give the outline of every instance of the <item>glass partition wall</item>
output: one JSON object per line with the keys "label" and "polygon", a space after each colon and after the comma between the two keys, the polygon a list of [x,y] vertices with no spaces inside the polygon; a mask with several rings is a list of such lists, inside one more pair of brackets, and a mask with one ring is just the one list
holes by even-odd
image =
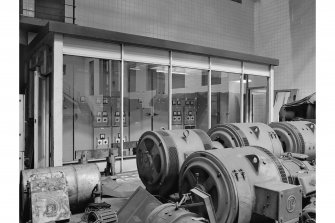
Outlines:
{"label": "glass partition wall", "polygon": [[173,67],[172,70],[172,129],[192,129],[196,128],[206,131],[208,130],[208,85],[207,81],[208,71],[204,70],[194,69],[178,67]]}
{"label": "glass partition wall", "polygon": [[120,120],[117,118],[120,111],[120,87],[119,83],[120,77],[120,62],[111,60],[74,56],[70,56],[64,55],[63,76],[63,162],[75,160],[75,151],[84,150],[111,148],[111,144],[116,142],[119,131]]}
{"label": "glass partition wall", "polygon": [[236,123],[240,122],[240,78],[241,74],[215,71],[211,71],[211,127],[217,124],[230,123]]}
{"label": "glass partition wall", "polygon": [[245,114],[247,122],[258,122],[267,123],[267,97],[268,81],[268,77],[251,75],[246,75],[245,80],[243,81],[245,86],[246,92],[245,96],[246,98],[245,102],[246,107],[245,110]]}
{"label": "glass partition wall", "polygon": [[[118,53],[117,47],[109,48],[96,44],[94,48],[85,48],[93,51],[88,53],[72,47],[73,42],[64,43],[65,48],[63,58],[63,162],[68,162],[76,160],[75,151],[85,150],[107,149],[117,147],[122,149],[116,156],[128,156],[135,155],[136,142],[145,131],[153,131],[161,129],[190,129],[197,128],[207,131],[212,126],[223,123],[246,122],[268,122],[268,103],[269,77],[266,72],[270,73],[269,65],[263,65],[261,73],[257,73],[260,69],[256,66],[250,66],[248,73],[244,73],[243,61],[233,60],[153,49],[143,47],[125,46],[120,47],[120,59],[111,59],[108,52]],[[97,58],[98,52],[110,59]],[[123,114],[121,114],[121,100],[123,100]],[[84,43],[77,48],[84,49]],[[122,124],[124,134],[120,134]],[[240,119],[244,114],[244,120]],[[120,146],[121,141],[125,142]]]}
{"label": "glass partition wall", "polygon": [[125,62],[124,65],[124,112],[127,124],[124,128],[124,141],[129,142],[136,142],[145,131],[152,131],[162,129],[168,129],[168,66],[134,62]]}

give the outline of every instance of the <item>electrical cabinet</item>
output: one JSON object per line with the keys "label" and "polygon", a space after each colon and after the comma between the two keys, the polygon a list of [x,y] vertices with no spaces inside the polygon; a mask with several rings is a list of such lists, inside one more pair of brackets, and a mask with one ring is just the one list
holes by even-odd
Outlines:
{"label": "electrical cabinet", "polygon": [[168,110],[169,112],[168,103],[168,95],[164,94],[157,94],[157,95],[153,97],[153,102],[152,125],[153,129],[151,130],[168,129]]}
{"label": "electrical cabinet", "polygon": [[152,108],[150,107],[144,107],[142,98],[132,98],[134,99],[129,99],[129,110],[130,114],[129,125],[129,134],[130,138],[129,141],[136,141],[139,139],[143,132],[151,130],[151,118]]}
{"label": "electrical cabinet", "polygon": [[109,127],[97,127],[99,128],[94,128],[94,149],[102,149],[111,148],[111,128]]}
{"label": "electrical cabinet", "polygon": [[184,109],[184,128],[187,129],[191,129],[196,128],[196,121],[197,105],[197,101],[196,97],[193,97],[189,98],[185,98],[184,104],[185,102]]}
{"label": "electrical cabinet", "polygon": [[95,105],[93,109],[93,117],[94,115],[93,122],[93,126],[96,127],[103,127],[110,126],[111,124],[111,97],[105,97],[107,96],[101,97],[103,96],[98,96],[96,97],[95,98]]}
{"label": "electrical cabinet", "polygon": [[120,127],[121,123],[123,123],[124,129],[124,137],[123,141],[128,141],[129,137],[128,133],[129,129],[129,100],[128,98],[124,98],[124,106],[123,117],[121,121],[121,112],[120,114],[121,108],[121,101],[119,97],[115,97],[113,98],[112,99],[112,110],[111,108],[112,114],[112,142],[115,143],[120,143],[121,141]]}
{"label": "electrical cabinet", "polygon": [[197,97],[193,94],[189,93],[191,94],[177,94],[173,95],[172,102],[172,121],[173,129],[192,129],[196,128],[197,124]]}
{"label": "electrical cabinet", "polygon": [[110,148],[112,135],[111,134],[111,112],[112,108],[111,104],[111,97],[105,96],[95,96],[94,99],[93,110],[92,108],[93,114],[93,148],[95,149],[99,149]]}
{"label": "electrical cabinet", "polygon": [[174,127],[174,129],[182,129],[183,127],[183,110],[184,98],[176,96],[174,96],[172,100],[172,124]]}

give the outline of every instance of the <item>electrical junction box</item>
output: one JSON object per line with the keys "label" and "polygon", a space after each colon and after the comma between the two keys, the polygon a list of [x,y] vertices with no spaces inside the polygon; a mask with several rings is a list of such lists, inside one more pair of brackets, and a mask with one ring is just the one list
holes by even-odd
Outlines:
{"label": "electrical junction box", "polygon": [[302,190],[301,186],[298,186],[280,182],[268,182],[264,183],[255,185],[256,203],[253,212],[267,217],[275,220],[280,223],[287,222],[292,222],[292,220],[298,220],[302,213]]}

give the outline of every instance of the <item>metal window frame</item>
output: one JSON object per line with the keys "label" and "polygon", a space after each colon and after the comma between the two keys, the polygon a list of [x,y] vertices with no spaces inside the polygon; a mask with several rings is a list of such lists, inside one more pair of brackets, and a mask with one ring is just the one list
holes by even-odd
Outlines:
{"label": "metal window frame", "polygon": [[244,92],[246,89],[245,90],[243,82],[245,77],[244,68],[244,61],[241,61],[241,69],[242,71],[240,77],[240,123],[244,123]]}
{"label": "metal window frame", "polygon": [[63,166],[63,34],[54,34],[53,45],[53,71],[52,80],[53,86],[52,114],[52,131],[53,135],[51,136],[53,142],[51,146],[52,155],[52,166]]}
{"label": "metal window frame", "polygon": [[120,85],[120,147],[121,153],[120,170],[121,174],[123,171],[123,158],[124,144],[123,146],[124,130],[123,122],[124,114],[124,44],[121,44],[121,66]]}
{"label": "metal window frame", "polygon": [[274,121],[274,84],[274,67],[273,65],[269,65],[269,76],[267,79],[267,113],[268,117],[267,118],[268,124]]}
{"label": "metal window frame", "polygon": [[208,71],[208,94],[207,98],[208,102],[207,107],[208,105],[208,129],[212,128],[211,127],[211,108],[212,110],[211,104],[212,106],[211,99],[212,92],[211,85],[211,78],[212,74],[211,65],[211,57],[208,57],[209,68]]}
{"label": "metal window frame", "polygon": [[169,66],[168,83],[168,110],[169,108],[168,115],[168,129],[171,130],[172,130],[172,51],[169,51],[169,58],[170,62]]}

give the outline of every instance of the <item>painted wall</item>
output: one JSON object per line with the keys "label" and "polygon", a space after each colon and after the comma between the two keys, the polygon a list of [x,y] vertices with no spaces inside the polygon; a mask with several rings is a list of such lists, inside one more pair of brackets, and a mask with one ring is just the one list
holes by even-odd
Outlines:
{"label": "painted wall", "polygon": [[315,58],[315,31],[316,33],[315,22],[316,18],[315,11],[315,0],[260,0],[255,2],[255,53],[260,55],[278,58],[281,64],[275,70],[275,89],[288,89],[295,88],[299,89],[297,99],[300,99],[316,91],[315,83],[316,81]]}
{"label": "painted wall", "polygon": [[129,33],[163,39],[188,43],[229,50],[277,58],[280,60],[280,66],[275,69],[275,89],[299,88],[298,99],[315,92],[315,0],[243,0],[242,4],[226,0],[139,0],[81,0],[76,2],[76,23],[80,25]]}
{"label": "painted wall", "polygon": [[244,0],[243,5],[229,0],[127,0],[81,0],[76,2],[77,6],[76,11],[76,24],[86,26],[140,35],[206,46],[249,53],[253,53],[254,45],[253,23],[254,15],[254,3],[250,0]]}

